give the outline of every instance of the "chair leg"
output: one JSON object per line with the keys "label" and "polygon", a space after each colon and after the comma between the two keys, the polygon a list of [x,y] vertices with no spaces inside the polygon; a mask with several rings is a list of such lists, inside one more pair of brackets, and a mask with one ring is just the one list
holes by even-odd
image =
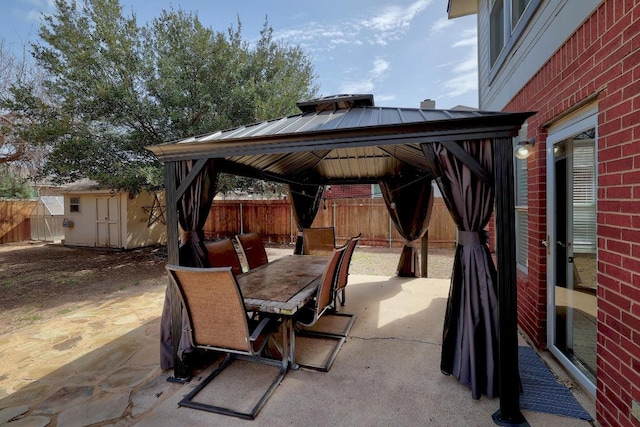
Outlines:
{"label": "chair leg", "polygon": [[[253,420],[257,415],[273,392],[283,379],[287,371],[287,366],[285,362],[261,357],[256,357],[240,355],[234,355],[227,353],[224,359],[217,368],[194,389],[181,400],[178,404],[180,406],[231,416],[237,417],[242,419]],[[233,359],[245,360],[246,361],[280,367],[279,372],[273,380],[266,391],[252,409],[248,412],[242,412],[229,408],[192,401],[194,397],[231,363]]]}

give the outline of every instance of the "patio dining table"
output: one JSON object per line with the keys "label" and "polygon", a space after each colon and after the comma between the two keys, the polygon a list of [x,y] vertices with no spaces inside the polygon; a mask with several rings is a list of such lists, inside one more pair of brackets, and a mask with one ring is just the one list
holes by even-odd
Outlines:
{"label": "patio dining table", "polygon": [[283,360],[287,361],[290,368],[295,369],[299,368],[295,362],[295,344],[293,322],[293,317],[299,309],[312,299],[319,285],[321,276],[330,257],[322,256],[298,255],[290,255],[268,263],[237,276],[237,280],[242,292],[247,311],[271,314],[281,315],[283,320],[281,328]]}

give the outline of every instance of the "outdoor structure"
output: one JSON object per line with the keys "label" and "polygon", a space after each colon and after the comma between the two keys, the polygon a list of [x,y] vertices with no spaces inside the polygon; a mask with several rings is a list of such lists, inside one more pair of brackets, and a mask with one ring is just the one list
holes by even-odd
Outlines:
{"label": "outdoor structure", "polygon": [[64,240],[64,234],[63,222],[64,214],[64,204],[62,196],[41,196],[38,200],[30,216],[31,228],[31,239],[35,240],[51,242]]}
{"label": "outdoor structure", "polygon": [[[436,180],[459,229],[459,238],[444,329],[441,369],[471,387],[473,397],[500,395],[500,408],[495,419],[520,422],[518,390],[515,266],[512,140],[530,113],[515,113],[374,107],[373,95],[345,95],[298,103],[300,114],[174,142],[148,147],[165,165],[168,249],[169,263],[205,267],[208,262],[201,234],[215,191],[216,173],[224,172],[288,183],[299,230],[311,225],[319,207],[324,185],[378,182],[395,224],[409,243],[418,239],[427,231],[433,198],[432,179]],[[182,373],[177,351],[185,349],[178,341],[182,325],[181,309],[172,287],[168,287],[163,320],[161,362],[165,368],[173,365],[177,377]],[[497,273],[487,245],[484,229],[493,213],[494,201],[496,207]],[[399,263],[412,256],[413,247],[407,244]]]}
{"label": "outdoor structure", "polygon": [[478,33],[479,104],[482,109],[510,111],[530,110],[537,111],[524,125],[520,137],[514,141],[522,158],[516,162],[516,211],[517,235],[518,315],[520,327],[537,347],[548,349],[596,399],[597,421],[605,426],[640,426],[640,209],[640,3],[635,1],[601,0],[566,1],[562,0],[449,0],[449,18],[477,13]]}
{"label": "outdoor structure", "polygon": [[65,237],[63,244],[67,245],[127,249],[131,249],[166,243],[165,210],[163,196],[146,192],[136,195],[125,192],[99,188],[95,182],[86,180],[65,186],[63,190],[64,198],[64,214],[63,225]]}

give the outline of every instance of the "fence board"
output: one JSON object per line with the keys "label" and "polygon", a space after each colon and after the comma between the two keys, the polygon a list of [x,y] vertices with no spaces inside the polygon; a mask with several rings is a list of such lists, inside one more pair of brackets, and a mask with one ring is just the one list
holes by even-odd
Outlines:
{"label": "fence board", "polygon": [[[205,225],[205,238],[210,239],[229,237],[242,232],[258,232],[266,241],[276,243],[294,243],[297,232],[292,217],[289,200],[215,200]],[[322,227],[331,226],[335,227],[337,244],[344,244],[349,237],[362,233],[361,245],[396,247],[404,245],[404,240],[391,221],[383,199],[365,198],[367,199],[332,199],[324,202],[317,215],[312,227]],[[441,198],[435,198],[429,232],[429,248],[454,248],[456,239],[456,227]]]}
{"label": "fence board", "polygon": [[0,200],[0,243],[6,243],[22,241],[31,239],[30,216],[37,202],[36,200],[15,200],[8,199],[4,200]]}

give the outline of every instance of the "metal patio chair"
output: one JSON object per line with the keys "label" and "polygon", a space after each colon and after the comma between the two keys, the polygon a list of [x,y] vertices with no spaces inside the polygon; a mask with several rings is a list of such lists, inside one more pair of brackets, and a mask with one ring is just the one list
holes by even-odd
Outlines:
{"label": "metal patio chair", "polygon": [[250,270],[268,263],[268,259],[264,245],[258,233],[248,233],[244,234],[239,234],[235,236],[241,248],[244,257],[247,263],[248,270]]}
{"label": "metal patio chair", "polygon": [[356,236],[351,238],[350,238],[346,245],[346,249],[341,261],[336,282],[336,287],[334,295],[334,309],[337,309],[337,303],[339,299],[341,307],[345,305],[345,290],[348,280],[350,264],[355,248],[361,237],[361,233]]}
{"label": "metal patio chair", "polygon": [[345,336],[328,332],[320,332],[307,329],[313,327],[324,314],[332,309],[331,305],[333,301],[333,293],[338,270],[346,246],[344,246],[333,250],[321,277],[319,285],[314,298],[297,312],[294,317],[295,335],[324,338],[323,339],[335,340],[335,346],[329,358],[321,365],[312,365],[297,361],[302,366],[324,371],[328,371],[334,360],[341,346],[345,340]]}
{"label": "metal patio chair", "polygon": [[320,227],[316,228],[305,228],[302,230],[303,234],[303,255],[329,255],[335,247],[335,232],[333,227]]}
{"label": "metal patio chair", "polygon": [[[192,347],[220,352],[226,355],[218,367],[193,390],[178,403],[181,406],[248,419],[254,418],[283,378],[287,370],[287,362],[259,357],[271,334],[278,325],[278,319],[267,316],[255,321],[247,318],[243,297],[231,267],[215,268],[198,268],[166,265],[170,277],[179,290],[179,295],[188,320],[185,331]],[[231,363],[235,359],[239,359],[279,367],[279,372],[256,404],[247,413],[229,408],[193,401],[194,397]]]}
{"label": "metal patio chair", "polygon": [[208,257],[211,267],[231,267],[234,275],[238,275],[242,273],[242,267],[236,250],[231,239],[224,239],[213,242],[204,243],[208,253]]}

